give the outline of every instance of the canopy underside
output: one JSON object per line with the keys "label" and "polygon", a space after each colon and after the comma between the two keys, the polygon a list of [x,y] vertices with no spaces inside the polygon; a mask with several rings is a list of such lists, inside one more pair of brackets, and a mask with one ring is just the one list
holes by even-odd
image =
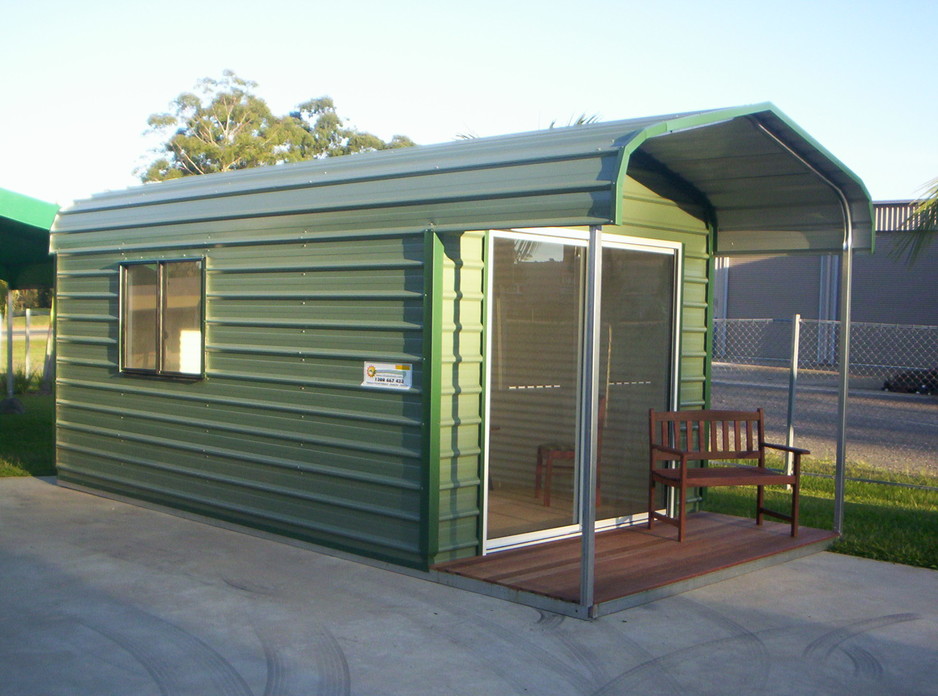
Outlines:
{"label": "canopy underside", "polygon": [[845,203],[853,229],[852,246],[854,250],[873,251],[872,209],[868,196],[860,183],[809,139],[772,112],[762,112],[705,126],[673,131],[648,138],[637,150],[638,159],[650,158],[695,191],[708,207],[716,231],[716,253],[722,255],[782,253],[838,253],[843,251],[847,230]]}

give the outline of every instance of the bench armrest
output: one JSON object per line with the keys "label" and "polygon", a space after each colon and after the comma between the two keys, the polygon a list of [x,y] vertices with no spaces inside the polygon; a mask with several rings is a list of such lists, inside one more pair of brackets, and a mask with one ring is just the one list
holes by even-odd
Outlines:
{"label": "bench armrest", "polygon": [[794,453],[794,454],[807,455],[811,454],[810,450],[795,447],[791,447],[786,445],[769,443],[764,443],[765,447],[770,448],[777,450]]}
{"label": "bench armrest", "polygon": [[685,456],[683,455],[689,454],[683,450],[664,445],[656,444],[652,444],[650,449],[655,450],[680,457]]}

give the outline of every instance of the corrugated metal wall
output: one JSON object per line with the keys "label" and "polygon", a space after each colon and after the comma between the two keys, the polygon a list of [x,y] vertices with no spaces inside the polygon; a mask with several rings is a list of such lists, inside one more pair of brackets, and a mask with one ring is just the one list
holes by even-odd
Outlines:
{"label": "corrugated metal wall", "polygon": [[630,236],[677,242],[683,244],[683,271],[680,341],[679,408],[706,407],[709,392],[710,352],[712,337],[710,294],[713,237],[706,223],[702,221],[707,216],[703,210],[695,210],[690,201],[677,202],[661,197],[631,177],[626,180],[624,190],[625,202],[623,207],[627,223],[621,226],[604,226],[604,232],[614,232]]}
{"label": "corrugated metal wall", "polygon": [[[310,229],[305,219],[227,222],[224,230],[192,225],[163,230],[132,229],[64,235],[58,239],[58,465],[60,480],[181,508],[408,565],[422,566],[421,534],[423,404],[424,232]],[[120,262],[201,256],[206,259],[206,380],[191,382],[123,376],[118,373],[118,274]],[[414,390],[404,392],[361,387],[364,360],[413,363]]]}
{"label": "corrugated metal wall", "polygon": [[477,555],[480,551],[482,458],[484,398],[483,391],[484,377],[483,336],[485,291],[484,251],[487,235],[478,231],[459,234],[444,235],[442,273],[442,354],[440,374],[440,452],[438,546],[433,562]]}

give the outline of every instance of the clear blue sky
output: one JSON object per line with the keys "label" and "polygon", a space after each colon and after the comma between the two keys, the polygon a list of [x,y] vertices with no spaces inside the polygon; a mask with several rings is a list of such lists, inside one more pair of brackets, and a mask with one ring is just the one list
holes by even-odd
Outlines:
{"label": "clear blue sky", "polygon": [[112,0],[0,0],[4,28],[0,51],[3,79],[0,95],[0,187],[59,203],[138,183],[132,172],[146,161],[151,142],[143,136],[149,114],[166,110],[172,98],[206,76],[218,77],[226,67],[260,84],[256,91],[280,115],[313,96],[330,95],[351,124],[386,138],[401,132],[421,143],[444,142],[467,130],[481,136],[531,130],[584,113],[609,120],[771,101],[864,180],[874,200],[913,198],[938,174],[938,93],[936,89],[938,2],[921,0],[865,1],[786,0],[783,4],[746,1],[477,0],[473,2],[350,0],[344,3],[301,0],[203,2]]}

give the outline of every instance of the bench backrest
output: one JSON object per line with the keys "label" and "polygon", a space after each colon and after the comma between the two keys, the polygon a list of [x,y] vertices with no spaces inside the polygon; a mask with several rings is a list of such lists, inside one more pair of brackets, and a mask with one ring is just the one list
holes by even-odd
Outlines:
{"label": "bench backrest", "polygon": [[[758,459],[761,464],[764,460],[764,414],[761,408],[754,411],[688,410],[667,412],[649,411],[649,435],[651,444],[660,445],[687,452],[690,460],[729,459]],[[651,449],[652,460],[673,460],[675,455]]]}

